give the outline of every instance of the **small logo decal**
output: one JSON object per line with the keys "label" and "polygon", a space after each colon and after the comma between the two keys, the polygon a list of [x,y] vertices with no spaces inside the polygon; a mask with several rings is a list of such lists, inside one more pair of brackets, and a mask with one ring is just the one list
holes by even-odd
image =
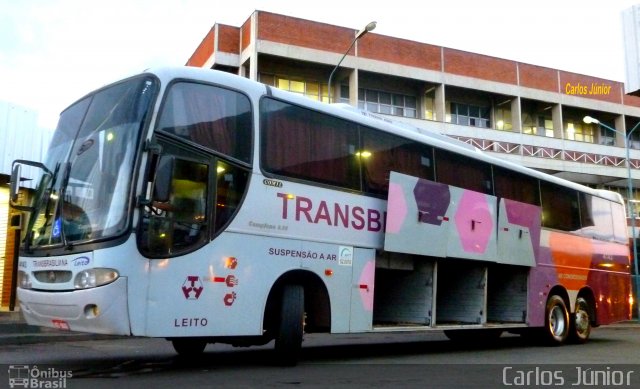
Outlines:
{"label": "small logo decal", "polygon": [[182,291],[186,299],[191,300],[197,300],[200,296],[204,288],[199,276],[188,276],[184,283],[183,282]]}
{"label": "small logo decal", "polygon": [[85,266],[89,264],[91,259],[85,256],[81,256],[83,257],[79,257],[72,260],[73,266]]}
{"label": "small logo decal", "polygon": [[339,249],[339,265],[344,266],[352,266],[353,258],[353,247],[347,246],[340,246]]}

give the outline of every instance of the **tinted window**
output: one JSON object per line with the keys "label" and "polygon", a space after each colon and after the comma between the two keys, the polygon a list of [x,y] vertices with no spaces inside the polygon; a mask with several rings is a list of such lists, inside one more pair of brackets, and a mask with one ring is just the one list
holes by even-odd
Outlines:
{"label": "tinted window", "polygon": [[248,98],[240,93],[209,85],[182,82],[171,85],[159,120],[158,129],[176,135],[212,150],[232,157],[245,162],[249,162],[251,153],[251,107]]}
{"label": "tinted window", "polygon": [[540,205],[538,179],[520,173],[493,166],[495,193],[497,197],[503,198],[535,205]]}
{"label": "tinted window", "polygon": [[575,231],[581,228],[580,215],[578,204],[578,195],[577,191],[543,181],[540,183],[541,189],[542,210],[543,212],[542,218],[543,226],[546,227],[566,231]]}
{"label": "tinted window", "polygon": [[439,149],[434,150],[435,155],[436,179],[438,182],[482,193],[493,194],[492,185],[491,166],[481,161]]}
{"label": "tinted window", "polygon": [[611,209],[613,218],[614,232],[614,237],[615,241],[622,243],[627,243],[629,238],[628,233],[628,229],[624,206],[622,204],[611,202]]}
{"label": "tinted window", "polygon": [[360,182],[357,158],[358,148],[358,140],[357,125],[331,116],[264,97],[261,102],[261,125],[262,163],[265,170],[275,174],[304,179],[352,189],[360,189]]}
{"label": "tinted window", "polygon": [[432,148],[404,138],[365,128],[361,132],[363,146],[358,155],[362,166],[364,190],[369,193],[386,194],[388,189],[390,170],[413,176],[433,180],[434,172],[432,157]]}
{"label": "tinted window", "polygon": [[613,204],[611,201],[587,194],[580,193],[580,211],[582,227],[582,232],[591,237],[604,240],[613,240],[613,236],[614,230],[612,212],[611,208]]}

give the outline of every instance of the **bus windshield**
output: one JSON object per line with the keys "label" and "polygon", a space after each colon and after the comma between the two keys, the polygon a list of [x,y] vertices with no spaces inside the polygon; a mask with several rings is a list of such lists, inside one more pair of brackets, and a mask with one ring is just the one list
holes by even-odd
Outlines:
{"label": "bus windshield", "polygon": [[68,245],[117,235],[126,228],[135,155],[139,138],[158,85],[151,77],[141,77],[128,80],[103,89],[82,99],[63,112],[48,150],[45,165],[50,172],[44,173],[39,180],[32,206],[33,210],[29,221],[27,243],[32,248],[47,246]]}

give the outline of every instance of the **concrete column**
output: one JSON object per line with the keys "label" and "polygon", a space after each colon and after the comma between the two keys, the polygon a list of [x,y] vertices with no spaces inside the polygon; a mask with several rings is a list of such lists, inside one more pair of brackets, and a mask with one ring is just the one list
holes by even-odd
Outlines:
{"label": "concrete column", "polygon": [[[359,87],[358,76],[358,69],[353,69],[355,70],[350,71],[349,78],[349,104],[357,108],[358,106],[358,91]],[[341,92],[339,87],[337,92],[336,96]]]}
{"label": "concrete column", "polygon": [[552,108],[552,118],[554,130],[554,138],[560,139],[564,139],[563,123],[562,112],[562,104],[555,104]]}
{"label": "concrete column", "polygon": [[258,79],[258,53],[257,42],[258,20],[258,11],[251,14],[251,32],[250,45],[249,49],[251,53],[249,59],[249,79],[257,81]]}
{"label": "concrete column", "polygon": [[[618,131],[622,133],[622,134],[618,133],[616,133],[615,141],[615,145],[619,147],[625,147],[625,138],[627,129],[626,128],[626,124],[624,115],[620,115],[615,118],[614,128]],[[621,135],[625,134],[625,136]]]}
{"label": "concrete column", "polygon": [[442,122],[446,122],[446,103],[445,88],[444,84],[439,84],[441,85],[436,86],[435,93],[435,103],[434,101],[435,109],[435,116],[436,114],[435,120]]}

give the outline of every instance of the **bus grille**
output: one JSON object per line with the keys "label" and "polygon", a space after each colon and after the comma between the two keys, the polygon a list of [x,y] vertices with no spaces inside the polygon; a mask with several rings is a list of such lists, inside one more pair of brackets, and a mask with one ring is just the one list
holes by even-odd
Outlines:
{"label": "bus grille", "polygon": [[48,270],[46,271],[37,271],[33,273],[35,277],[39,282],[46,283],[65,283],[70,281],[72,277],[72,271],[58,271]]}

